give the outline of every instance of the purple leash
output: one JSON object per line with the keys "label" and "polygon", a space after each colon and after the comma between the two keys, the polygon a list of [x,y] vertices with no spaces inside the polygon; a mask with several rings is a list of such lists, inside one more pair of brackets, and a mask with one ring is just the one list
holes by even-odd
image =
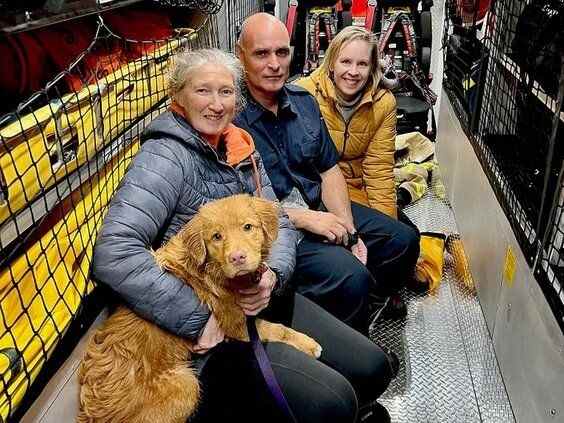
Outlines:
{"label": "purple leash", "polygon": [[259,366],[265,381],[276,403],[280,409],[286,416],[290,422],[297,422],[275,376],[269,359],[262,343],[259,338],[254,317],[247,317],[247,327],[251,344]]}

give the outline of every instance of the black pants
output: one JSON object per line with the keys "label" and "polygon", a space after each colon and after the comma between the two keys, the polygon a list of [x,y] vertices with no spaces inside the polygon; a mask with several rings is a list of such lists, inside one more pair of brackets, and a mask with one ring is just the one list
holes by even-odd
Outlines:
{"label": "black pants", "polygon": [[419,234],[416,228],[394,219],[378,211],[352,202],[352,210],[355,226],[368,249],[367,267],[363,265],[344,247],[322,242],[319,238],[307,235],[299,244],[297,252],[297,262],[292,283],[297,291],[321,306],[339,319],[360,330],[365,331],[367,296],[369,292],[382,296],[388,296],[398,292],[405,284],[413,272],[419,253]]}
{"label": "black pants", "polygon": [[[388,386],[391,376],[391,369],[386,353],[374,343],[299,294],[289,299],[294,302],[281,313],[269,313],[276,319],[267,319],[289,322],[291,327],[315,338],[324,347],[319,361],[283,343],[267,343],[266,349],[278,381],[298,422],[311,423],[352,423],[357,421],[359,406],[376,399]],[[225,342],[213,349],[201,372],[202,400],[196,416],[190,421],[201,423],[232,422],[258,423],[287,422],[274,403],[261,374],[249,344],[241,342]]]}

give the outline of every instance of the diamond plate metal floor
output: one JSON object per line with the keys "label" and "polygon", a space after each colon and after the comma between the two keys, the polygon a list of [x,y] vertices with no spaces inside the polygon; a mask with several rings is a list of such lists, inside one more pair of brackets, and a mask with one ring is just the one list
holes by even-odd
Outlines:
{"label": "diamond plate metal floor", "polygon": [[[396,352],[400,358],[401,364],[399,375],[380,399],[389,411],[394,423],[433,423],[516,422],[514,417],[498,366],[486,323],[475,291],[457,279],[454,270],[454,258],[445,251],[445,264],[441,286],[435,294],[415,294],[405,289],[401,294],[409,307],[406,319],[373,322],[370,331],[371,338],[376,342]],[[458,236],[454,215],[444,195],[444,189],[436,171],[431,188],[425,196],[404,211],[422,231],[440,232],[453,236]]]}

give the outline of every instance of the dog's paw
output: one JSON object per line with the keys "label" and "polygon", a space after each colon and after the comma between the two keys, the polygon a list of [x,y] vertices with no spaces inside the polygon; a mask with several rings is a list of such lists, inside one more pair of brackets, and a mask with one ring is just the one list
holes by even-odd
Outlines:
{"label": "dog's paw", "polygon": [[294,346],[299,350],[315,358],[320,358],[322,352],[322,348],[320,344],[318,344],[315,340],[308,336],[303,334],[299,334],[299,336],[295,338]]}
{"label": "dog's paw", "polygon": [[313,356],[318,359],[319,358],[321,357],[322,349],[321,345],[317,344],[317,345],[313,353]]}

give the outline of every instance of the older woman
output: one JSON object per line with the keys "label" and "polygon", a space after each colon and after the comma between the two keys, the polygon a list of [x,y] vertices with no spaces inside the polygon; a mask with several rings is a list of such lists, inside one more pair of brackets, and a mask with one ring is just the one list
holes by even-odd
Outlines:
{"label": "older woman", "polygon": [[[259,180],[263,196],[274,201],[275,197],[249,133],[232,126],[231,121],[241,101],[240,89],[241,67],[236,57],[217,50],[201,50],[178,54],[172,66],[169,86],[172,103],[170,109],[155,119],[141,135],[142,145],[113,199],[96,243],[92,267],[93,277],[116,292],[136,313],[177,335],[197,341],[195,351],[202,353],[199,368],[204,397],[194,420],[213,422],[233,420],[251,422],[284,420],[264,384],[249,344],[235,342],[223,343],[224,336],[213,315],[198,299],[192,289],[156,264],[150,250],[162,244],[192,218],[203,203],[238,193],[256,194]],[[301,296],[289,296],[289,302],[280,294],[292,273],[295,262],[296,233],[286,216],[281,216],[279,235],[267,264],[269,268],[256,289],[243,294],[239,304],[247,315],[255,315],[274,302],[269,311],[294,328],[315,338],[324,347],[320,362],[284,344],[269,344],[266,348],[276,376],[297,420],[301,422],[355,422],[359,401],[366,405],[387,387],[393,372],[388,355],[373,343]],[[375,404],[367,408],[365,413],[386,413]]]}

